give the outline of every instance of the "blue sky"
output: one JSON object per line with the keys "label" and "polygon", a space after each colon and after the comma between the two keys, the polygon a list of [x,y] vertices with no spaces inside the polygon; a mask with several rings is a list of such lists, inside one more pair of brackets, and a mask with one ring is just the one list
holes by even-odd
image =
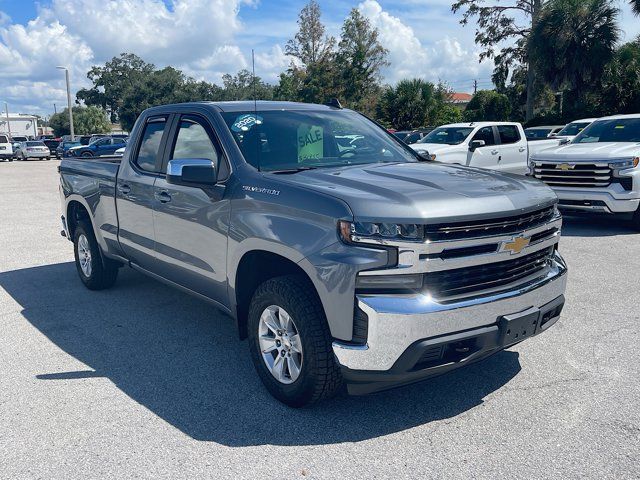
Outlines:
{"label": "blue sky", "polygon": [[[73,91],[87,85],[86,72],[92,65],[99,64],[124,51],[135,53],[159,66],[172,65],[197,78],[219,83],[222,74],[235,72],[250,65],[250,51],[255,48],[257,73],[268,81],[274,81],[291,60],[284,54],[284,44],[295,34],[297,14],[307,1],[239,0],[0,0],[0,101],[8,101],[12,111],[51,114],[55,103],[61,106],[66,101],[61,72],[54,68],[61,63],[70,67]],[[459,24],[460,16],[450,12],[451,0],[320,0],[324,22],[330,34],[338,37],[341,24],[351,8],[358,8],[379,29],[381,41],[389,51],[390,66],[383,73],[385,82],[393,83],[402,78],[419,77],[434,81],[442,80],[458,91],[471,91],[474,79],[478,79],[481,89],[490,87],[491,62],[478,63],[479,50],[474,43],[474,25],[464,27]],[[626,1],[621,1],[621,22],[625,41],[640,35],[640,20],[632,16]]]}

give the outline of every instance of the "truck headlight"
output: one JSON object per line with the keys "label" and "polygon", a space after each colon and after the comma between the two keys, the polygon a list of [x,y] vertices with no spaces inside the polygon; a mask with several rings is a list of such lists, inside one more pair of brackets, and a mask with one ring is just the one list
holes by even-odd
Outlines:
{"label": "truck headlight", "polygon": [[403,224],[376,222],[350,222],[341,220],[338,224],[338,230],[340,238],[346,243],[350,244],[371,241],[378,243],[384,243],[385,240],[390,240],[419,241],[423,239],[424,231],[423,226],[415,224]]}
{"label": "truck headlight", "polygon": [[636,157],[626,160],[622,160],[609,163],[609,167],[613,169],[636,168],[640,162],[640,157]]}

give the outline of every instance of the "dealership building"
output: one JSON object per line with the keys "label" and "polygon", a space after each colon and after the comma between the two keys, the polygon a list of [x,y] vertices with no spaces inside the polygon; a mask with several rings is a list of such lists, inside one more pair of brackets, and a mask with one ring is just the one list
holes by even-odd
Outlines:
{"label": "dealership building", "polygon": [[9,113],[8,115],[3,112],[0,116],[0,133],[10,133],[14,136],[24,136],[36,138],[39,134],[38,119],[35,115],[21,114],[15,114]]}

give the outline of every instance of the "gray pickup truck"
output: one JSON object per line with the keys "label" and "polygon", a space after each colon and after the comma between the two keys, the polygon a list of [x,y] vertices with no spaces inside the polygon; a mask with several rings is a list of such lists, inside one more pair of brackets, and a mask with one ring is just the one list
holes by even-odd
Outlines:
{"label": "gray pickup truck", "polygon": [[561,223],[554,192],[538,180],[490,171],[427,161],[364,116],[341,107],[280,102],[225,102],[170,105],[147,109],[137,120],[123,158],[63,159],[60,168],[63,234],[73,242],[78,275],[90,290],[111,287],[124,264],[215,304],[235,320],[241,338],[248,338],[252,359],[263,384],[277,398],[290,406],[302,406],[329,396],[345,384],[351,394],[364,394],[421,380],[469,364],[544,331],[556,322],[563,307],[567,268],[558,251]]}

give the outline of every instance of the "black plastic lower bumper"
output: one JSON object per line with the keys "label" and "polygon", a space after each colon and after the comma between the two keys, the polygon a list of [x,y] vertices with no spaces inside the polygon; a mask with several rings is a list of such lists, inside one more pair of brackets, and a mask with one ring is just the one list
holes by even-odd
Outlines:
{"label": "black plastic lower bumper", "polygon": [[565,299],[563,294],[540,308],[531,308],[522,312],[499,317],[493,325],[417,341],[406,350],[388,371],[370,371],[352,370],[342,366],[342,374],[347,384],[348,392],[353,395],[362,395],[416,382],[439,375],[483,359],[501,350],[545,331],[557,321],[564,305]]}

